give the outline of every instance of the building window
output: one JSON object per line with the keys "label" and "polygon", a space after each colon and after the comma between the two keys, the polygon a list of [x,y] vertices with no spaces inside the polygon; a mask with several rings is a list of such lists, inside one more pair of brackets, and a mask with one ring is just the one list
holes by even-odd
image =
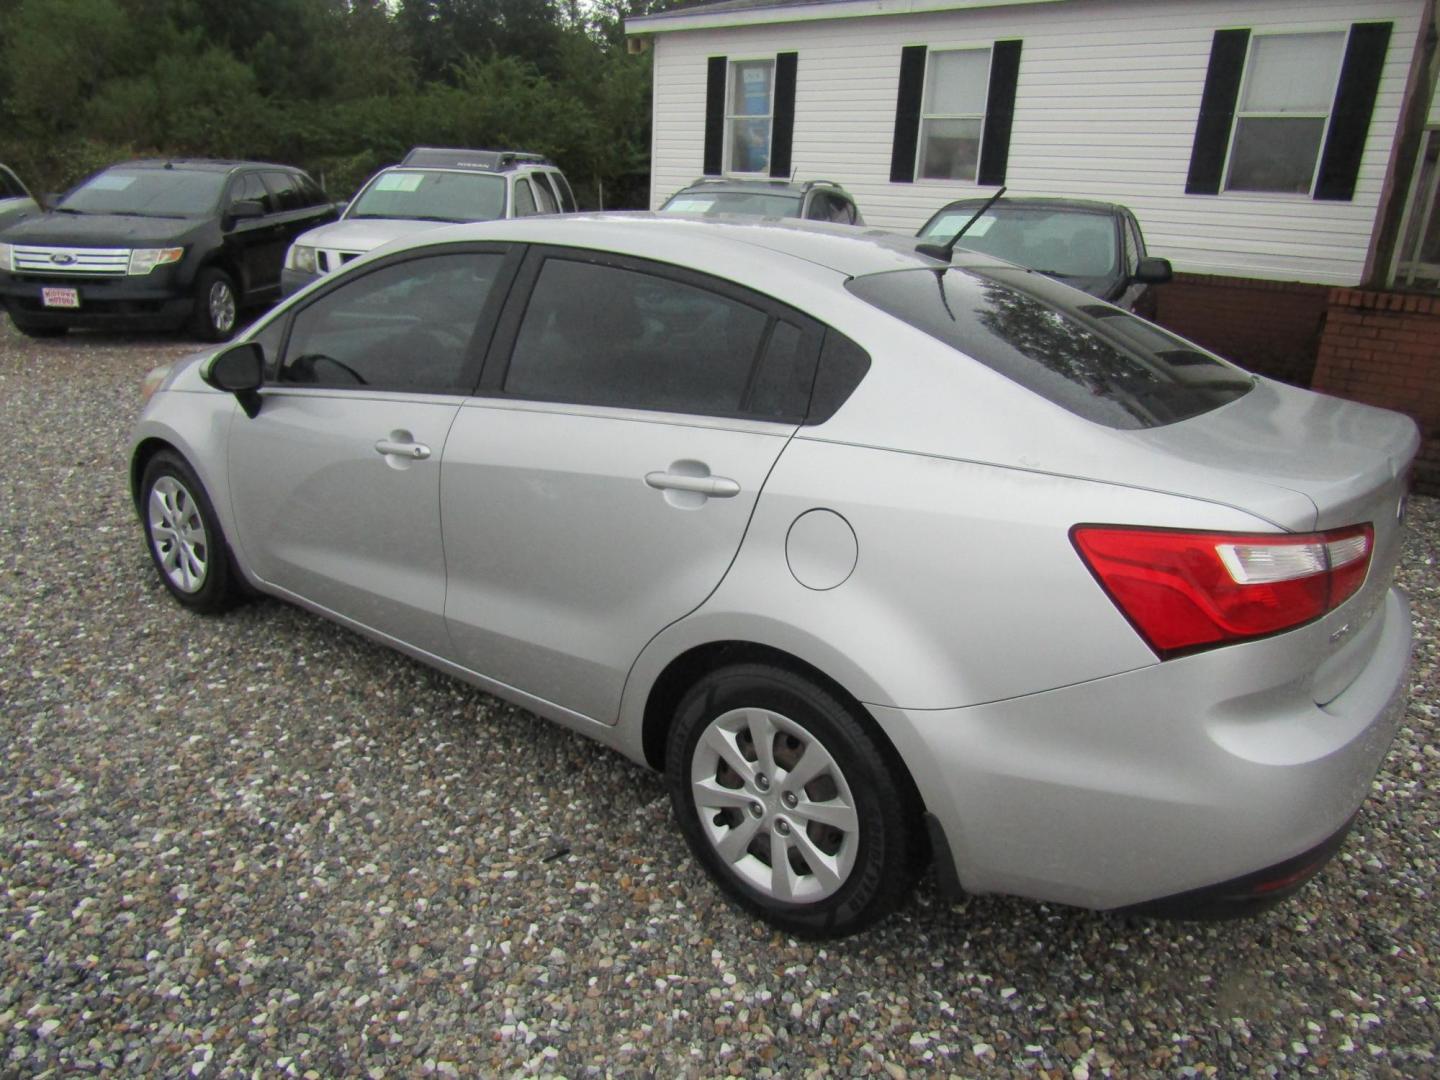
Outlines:
{"label": "building window", "polygon": [[1391,22],[1356,22],[1345,31],[1252,34],[1247,28],[1228,28],[1214,31],[1184,191],[1192,195],[1219,195],[1222,191],[1278,193],[1331,201],[1353,201],[1393,26]]}
{"label": "building window", "polygon": [[988,93],[991,49],[931,52],[928,58],[925,89],[921,116],[917,174],[921,179],[958,179],[974,182],[977,174]]}
{"label": "building window", "polygon": [[904,46],[901,50],[890,178],[895,183],[911,183],[918,179],[947,180],[998,186],[1005,182],[1020,65],[1022,43],[1019,39],[996,40],[991,47],[931,51],[926,45]]}
{"label": "building window", "polygon": [[768,174],[770,164],[775,75],[775,62],[771,60],[747,60],[731,62],[726,117],[727,155],[727,172]]}
{"label": "building window", "polygon": [[1225,186],[1227,190],[1310,195],[1331,109],[1334,100],[1346,35],[1338,32],[1252,36],[1236,113]]}
{"label": "building window", "polygon": [[1402,226],[1401,242],[1395,277],[1395,284],[1417,288],[1440,289],[1440,128],[1431,128],[1426,132],[1411,188],[1409,200]]}

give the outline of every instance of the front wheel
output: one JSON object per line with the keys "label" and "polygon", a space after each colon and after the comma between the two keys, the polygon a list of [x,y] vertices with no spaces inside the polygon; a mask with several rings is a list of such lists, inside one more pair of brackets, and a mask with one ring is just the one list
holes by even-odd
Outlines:
{"label": "front wheel", "polygon": [[148,462],[142,481],[142,517],[148,548],[161,581],[174,598],[184,606],[211,615],[230,608],[239,596],[219,522],[202,484],[179,455],[163,450]]}
{"label": "front wheel", "polygon": [[925,848],[914,790],[867,723],[828,690],[789,671],[763,664],[744,664],[718,670],[702,679],[681,702],[667,744],[667,778],[673,808],[692,852],[722,888],[748,910],[788,932],[806,936],[840,936],[860,931],[892,910],[910,894]]}
{"label": "front wheel", "polygon": [[191,318],[191,332],[203,341],[218,342],[228,340],[233,334],[237,325],[239,302],[233,281],[227,273],[214,267],[200,271],[196,279],[194,305]]}

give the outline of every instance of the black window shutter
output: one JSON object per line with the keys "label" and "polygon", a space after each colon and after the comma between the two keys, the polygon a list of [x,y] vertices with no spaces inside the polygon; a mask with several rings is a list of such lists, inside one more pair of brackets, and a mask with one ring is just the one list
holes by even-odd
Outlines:
{"label": "black window shutter", "polygon": [[1194,140],[1185,191],[1189,194],[1219,194],[1224,164],[1229,142],[1250,33],[1246,28],[1215,31]]}
{"label": "black window shutter", "polygon": [[1314,198],[1318,200],[1352,200],[1392,27],[1390,22],[1353,24],[1342,66],[1327,137],[1322,154]]}
{"label": "black window shutter", "polygon": [[905,46],[902,50],[892,149],[890,181],[910,183],[914,181],[927,48],[922,46]]}
{"label": "black window shutter", "polygon": [[1022,42],[1018,39],[996,41],[993,47],[987,99],[987,108],[978,168],[977,182],[981,185],[1002,185],[1005,181],[1015,102]]}
{"label": "black window shutter", "polygon": [[785,52],[776,55],[770,172],[771,177],[788,178],[790,173],[795,109],[795,99],[798,58],[798,52]]}
{"label": "black window shutter", "polygon": [[728,64],[726,56],[713,56],[708,59],[707,85],[705,115],[705,137],[703,163],[703,174],[709,176],[723,175],[723,157],[726,89]]}

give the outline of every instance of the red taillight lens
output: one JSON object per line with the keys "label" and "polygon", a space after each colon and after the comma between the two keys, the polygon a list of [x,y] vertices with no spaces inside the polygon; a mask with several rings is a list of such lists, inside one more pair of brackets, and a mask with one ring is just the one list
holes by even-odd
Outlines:
{"label": "red taillight lens", "polygon": [[1150,646],[1163,658],[1286,630],[1320,617],[1352,596],[1364,583],[1373,545],[1373,528],[1366,524],[1315,534],[1243,534],[1093,525],[1080,525],[1071,530],[1072,542],[1098,581]]}

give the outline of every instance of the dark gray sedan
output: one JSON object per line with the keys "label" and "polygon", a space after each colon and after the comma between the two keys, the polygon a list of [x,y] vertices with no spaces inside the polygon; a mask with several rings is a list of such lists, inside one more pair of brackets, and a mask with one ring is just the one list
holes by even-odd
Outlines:
{"label": "dark gray sedan", "polygon": [[[1169,260],[1148,256],[1142,232],[1134,214],[1124,206],[1096,201],[1042,198],[1005,198],[986,209],[959,241],[959,247],[992,255],[1039,271],[1145,317],[1154,317],[1156,300],[1153,286],[1169,281],[1173,272]],[[979,198],[955,201],[939,209],[918,232],[919,237],[948,242],[988,201]]]}

